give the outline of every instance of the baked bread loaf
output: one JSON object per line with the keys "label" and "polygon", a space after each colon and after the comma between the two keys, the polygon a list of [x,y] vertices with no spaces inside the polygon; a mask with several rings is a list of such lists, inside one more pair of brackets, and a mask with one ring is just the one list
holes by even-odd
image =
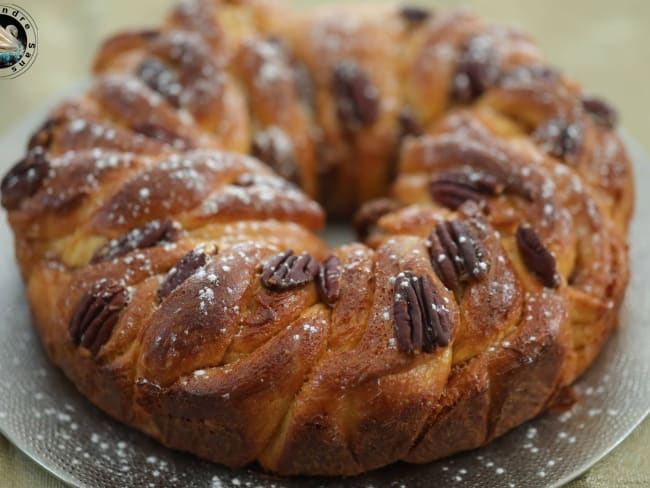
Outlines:
{"label": "baked bread loaf", "polygon": [[[97,55],[90,89],[57,107],[29,143],[27,154],[2,180],[2,201],[15,234],[16,251],[37,328],[48,355],[90,400],[113,417],[171,446],[234,468],[256,461],[266,470],[285,475],[353,475],[401,460],[420,464],[483,444],[544,411],[589,365],[616,324],[628,277],[627,229],[633,206],[633,178],[626,151],[615,131],[616,113],[547,64],[531,38],[516,29],[490,26],[467,12],[435,12],[417,7],[335,7],[301,13],[264,0],[182,0],[161,28],[124,32],[107,40]],[[324,211],[353,221],[363,242],[330,249],[316,234],[326,221]]]}

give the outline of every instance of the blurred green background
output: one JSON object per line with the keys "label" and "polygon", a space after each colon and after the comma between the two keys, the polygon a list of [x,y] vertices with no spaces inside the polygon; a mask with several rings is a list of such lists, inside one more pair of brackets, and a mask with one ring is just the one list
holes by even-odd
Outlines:
{"label": "blurred green background", "polygon": [[[650,0],[454,0],[425,1],[416,2],[441,7],[462,6],[471,8],[489,20],[521,26],[536,38],[553,64],[584,84],[590,92],[604,96],[620,110],[623,126],[645,147],[650,139],[650,129],[647,123],[650,97]],[[69,94],[72,86],[87,77],[93,54],[101,40],[108,34],[125,27],[159,24],[171,4],[172,0],[11,0],[27,10],[38,24],[39,44],[38,58],[28,72],[13,80],[0,80],[0,131],[5,130],[32,110],[54,102],[62,94]],[[650,486],[650,421],[647,420],[633,435],[593,469],[571,484],[571,488],[596,487]],[[0,487],[55,487],[63,486],[14,449],[5,439],[0,436]],[[321,0],[293,0],[294,5],[304,7],[328,2]]]}
{"label": "blurred green background", "polygon": [[[490,20],[522,26],[538,40],[550,60],[571,76],[581,81],[593,92],[605,96],[620,109],[624,126],[643,143],[650,138],[650,130],[645,122],[650,107],[650,4],[648,0],[430,0],[419,3],[442,6],[468,6]],[[22,115],[69,88],[71,84],[85,77],[97,45],[107,34],[128,26],[154,25],[160,21],[171,4],[170,0],[11,0],[29,11],[38,24],[40,43],[38,58],[28,72],[14,80],[1,80],[0,105],[7,116],[0,118],[0,131]],[[328,2],[321,0],[293,0],[293,4],[301,7]]]}

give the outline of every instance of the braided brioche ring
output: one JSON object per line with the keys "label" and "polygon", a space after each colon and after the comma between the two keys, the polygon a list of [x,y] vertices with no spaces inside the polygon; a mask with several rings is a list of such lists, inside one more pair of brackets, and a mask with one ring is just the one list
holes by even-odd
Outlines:
{"label": "braided brioche ring", "polygon": [[[490,26],[467,12],[434,13],[420,8],[332,8],[303,14],[263,0],[183,0],[161,28],[120,33],[107,40],[96,57],[92,87],[58,106],[31,139],[26,156],[2,180],[2,200],[15,234],[16,252],[38,331],[49,356],[91,401],[112,416],[171,446],[235,468],[256,461],[266,470],[285,475],[351,475],[403,460],[420,464],[483,444],[544,411],[590,364],[615,326],[628,278],[627,228],[632,211],[633,175],[623,146],[614,130],[615,111],[548,66],[533,41],[519,30]],[[316,198],[331,215],[346,216],[362,204],[354,223],[365,242],[329,249],[315,233],[324,226],[324,213]]]}

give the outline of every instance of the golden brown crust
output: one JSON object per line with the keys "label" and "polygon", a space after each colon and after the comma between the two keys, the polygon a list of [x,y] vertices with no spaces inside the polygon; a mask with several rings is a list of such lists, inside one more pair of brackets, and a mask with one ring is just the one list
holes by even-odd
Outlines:
{"label": "golden brown crust", "polygon": [[[336,7],[300,14],[265,0],[185,0],[176,7],[162,28],[121,33],[104,42],[94,64],[96,79],[84,94],[59,105],[31,139],[26,157],[2,180],[2,199],[15,234],[17,259],[24,277],[35,322],[48,355],[91,401],[114,417],[174,447],[235,468],[256,461],[265,469],[279,474],[349,475],[401,461],[422,463],[482,445],[542,412],[591,363],[617,322],[629,274],[627,229],[633,208],[633,174],[623,145],[613,128],[615,114],[607,105],[586,96],[578,85],[548,66],[532,39],[517,30],[487,25],[466,11],[407,16],[392,8]],[[384,194],[391,198],[368,206],[362,220],[365,242],[329,250],[316,234],[326,216],[314,197],[332,214],[348,215],[360,204]]]}

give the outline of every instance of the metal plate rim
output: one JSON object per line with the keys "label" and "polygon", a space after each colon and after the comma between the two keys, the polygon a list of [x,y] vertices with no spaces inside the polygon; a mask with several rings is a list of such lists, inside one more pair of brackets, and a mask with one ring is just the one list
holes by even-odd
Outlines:
{"label": "metal plate rim", "polygon": [[[644,420],[650,413],[650,404],[647,404],[643,412],[634,421],[629,423],[624,431],[608,446],[582,462],[576,469],[566,474],[548,486],[561,486],[580,476],[609,454],[627,438]],[[12,434],[0,420],[0,433],[6,437],[10,442],[32,461],[64,483],[70,486],[90,486],[66,471],[50,464],[31,449],[30,445]],[[43,116],[46,110],[42,109],[31,114],[7,131],[0,139],[0,146],[4,147],[7,143],[30,131]],[[639,167],[648,168],[649,164],[648,159],[639,143],[622,130],[625,143],[631,155],[634,155],[635,169],[638,177]],[[4,217],[4,213],[0,211],[0,216]],[[646,169],[645,176],[649,175]],[[33,328],[31,333],[36,334]],[[347,479],[352,482],[354,478]],[[638,189],[641,184],[637,184]],[[639,210],[637,208],[637,218]]]}

